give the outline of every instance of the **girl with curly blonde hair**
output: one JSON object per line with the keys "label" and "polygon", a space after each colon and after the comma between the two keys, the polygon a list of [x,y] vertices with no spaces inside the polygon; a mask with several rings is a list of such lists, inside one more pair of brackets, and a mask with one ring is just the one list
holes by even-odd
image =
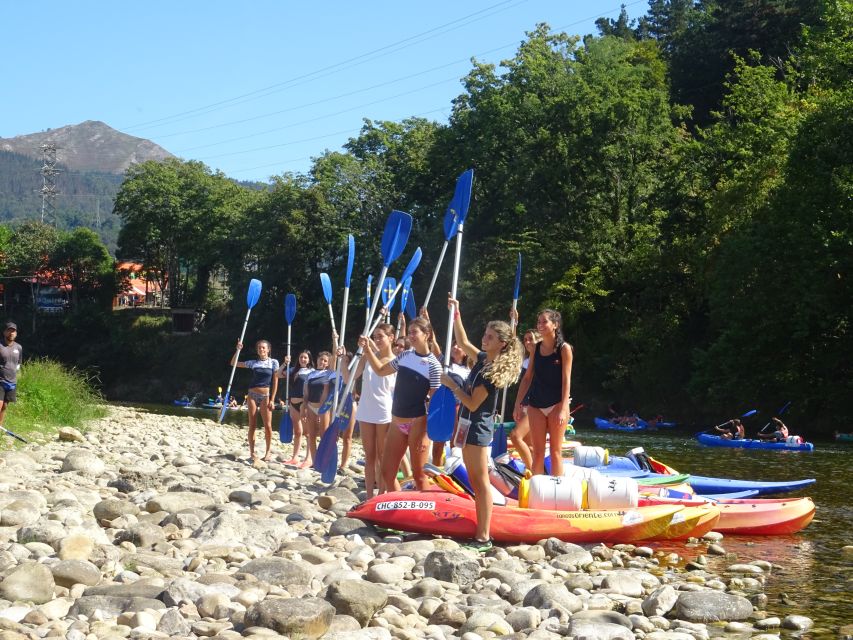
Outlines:
{"label": "girl with curly blonde hair", "polygon": [[523,351],[520,343],[507,322],[494,321],[487,323],[479,348],[470,342],[461,320],[458,301],[449,296],[448,305],[454,312],[454,332],[457,343],[475,362],[464,384],[460,387],[447,372],[442,375],[441,382],[450,389],[462,406],[460,412],[454,444],[463,444],[462,455],[471,485],[474,491],[477,519],[477,527],[475,538],[469,546],[483,552],[491,547],[490,526],[492,511],[492,500],[488,470],[489,447],[494,436],[494,416],[497,410],[498,390],[513,384],[520,374]]}

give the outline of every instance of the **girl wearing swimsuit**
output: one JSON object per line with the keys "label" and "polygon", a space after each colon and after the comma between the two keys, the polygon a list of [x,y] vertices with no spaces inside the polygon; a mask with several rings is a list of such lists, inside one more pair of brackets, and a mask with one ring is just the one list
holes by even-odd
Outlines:
{"label": "girl wearing swimsuit", "polygon": [[376,353],[376,345],[371,345],[368,336],[360,336],[359,341],[369,363],[380,377],[397,374],[392,403],[392,427],[388,429],[381,466],[384,485],[388,490],[395,486],[397,470],[407,449],[410,453],[414,481],[418,489],[425,490],[429,485],[423,468],[427,460],[429,442],[426,432],[427,401],[440,385],[441,365],[432,352],[433,332],[431,325],[425,318],[418,317],[409,324],[408,333],[411,349],[403,352],[393,359],[383,364]]}
{"label": "girl wearing swimsuit", "polygon": [[[361,436],[365,454],[365,489],[368,500],[375,494],[385,493],[386,489],[381,479],[381,462],[386,435],[392,420],[392,405],[396,374],[381,377],[366,359],[362,359],[354,374],[357,378],[361,375],[362,382],[360,400],[357,410],[354,414],[359,423]],[[395,329],[391,324],[381,323],[373,332],[370,349],[376,348],[375,353],[379,364],[383,366],[395,358],[392,349],[394,342]],[[346,372],[346,366],[341,369]]]}
{"label": "girl wearing swimsuit", "polygon": [[475,364],[461,387],[450,373],[442,374],[441,382],[450,389],[462,406],[459,414],[460,430],[465,429],[464,422],[468,422],[462,456],[475,496],[477,527],[473,547],[482,551],[491,547],[490,524],[492,509],[492,498],[488,470],[489,450],[494,434],[494,415],[497,410],[499,390],[517,381],[521,368],[522,348],[508,323],[501,321],[488,322],[479,349],[469,341],[462,323],[457,299],[449,298],[448,303],[454,311],[454,332],[458,343],[468,357],[475,358]]}
{"label": "girl wearing swimsuit", "polygon": [[528,369],[522,379],[515,405],[514,418],[518,423],[523,416],[523,403],[526,397],[529,403],[528,415],[533,443],[533,474],[544,474],[546,438],[550,437],[551,475],[562,476],[562,446],[565,428],[569,418],[571,397],[571,376],[573,355],[571,346],[563,340],[561,315],[555,310],[545,309],[538,316],[536,328],[543,339],[536,347]]}
{"label": "girl wearing swimsuit", "polygon": [[[530,434],[530,424],[527,409],[528,402],[526,398],[522,400],[523,412],[522,418],[510,432],[510,439],[526,468],[533,468],[533,461],[530,445],[533,443]],[[521,375],[522,379],[529,366],[530,361],[534,356],[537,345],[541,339],[536,329],[529,329],[524,333],[522,342],[527,356],[522,361]]]}
{"label": "girl wearing swimsuit", "polygon": [[291,458],[283,462],[287,464],[296,465],[301,447],[304,426],[303,421],[303,409],[306,380],[314,370],[310,351],[306,350],[299,353],[297,360],[298,366],[288,371],[289,358],[285,357],[284,365],[279,370],[279,378],[290,375],[290,405],[287,410],[289,411],[293,427],[293,448]]}
{"label": "girl wearing swimsuit", "polygon": [[254,463],[257,459],[254,452],[256,420],[259,409],[263,423],[266,449],[263,460],[268,461],[271,456],[271,444],[272,436],[271,419],[278,379],[275,374],[279,367],[278,361],[270,357],[270,343],[265,340],[260,340],[256,344],[257,359],[237,363],[238,354],[244,345],[239,340],[230,364],[239,368],[246,368],[251,370],[253,376],[250,385],[247,399],[249,414],[248,439],[250,457]]}
{"label": "girl wearing swimsuit", "polygon": [[329,424],[331,411],[323,414],[319,414],[320,409],[326,401],[330,393],[330,380],[334,372],[336,360],[334,355],[326,350],[318,354],[316,370],[307,377],[305,387],[305,396],[302,415],[306,435],[308,452],[305,460],[300,466],[307,467],[311,466],[316,455],[317,439],[322,436]]}

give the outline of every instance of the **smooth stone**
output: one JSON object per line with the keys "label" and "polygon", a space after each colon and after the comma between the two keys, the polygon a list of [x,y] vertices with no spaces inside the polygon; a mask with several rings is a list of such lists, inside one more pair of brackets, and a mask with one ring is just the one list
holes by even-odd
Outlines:
{"label": "smooth stone", "polygon": [[555,607],[560,607],[571,613],[579,611],[583,608],[583,602],[579,597],[569,592],[565,585],[561,584],[539,584],[530,589],[524,597],[523,602],[523,606],[530,606],[540,609],[551,609]]}
{"label": "smooth stone", "polygon": [[82,433],[78,430],[72,427],[61,427],[57,433],[59,440],[65,442],[85,442],[85,439]]}
{"label": "smooth stone", "polygon": [[782,620],[781,625],[782,628],[791,630],[804,631],[810,629],[814,624],[813,620],[805,616],[799,615],[788,615]]}
{"label": "smooth stone", "polygon": [[385,589],[376,585],[362,581],[350,580],[344,580],[330,585],[326,593],[326,599],[335,609],[338,614],[349,616],[355,619],[361,627],[365,627],[377,611],[384,607],[388,599]]}
{"label": "smooth stone", "polygon": [[749,600],[741,596],[709,590],[704,590],[693,592],[680,592],[675,607],[675,617],[689,621],[705,623],[723,621],[738,621],[748,619],[752,613],[753,608]]}
{"label": "smooth stone", "polygon": [[542,620],[540,611],[534,607],[523,607],[513,609],[505,618],[506,622],[510,625],[515,632],[519,632],[529,629],[534,629],[538,627]]}
{"label": "smooth stone", "polygon": [[345,536],[357,534],[362,537],[376,536],[376,531],[372,526],[365,522],[356,518],[344,517],[339,517],[329,525],[329,536]]}
{"label": "smooth stone", "polygon": [[133,597],[107,596],[95,595],[97,596],[84,596],[76,600],[69,612],[70,616],[84,615],[91,618],[97,610],[101,610],[107,617],[116,617],[122,613],[130,611],[141,611],[145,609],[165,609],[163,602],[149,598]]}
{"label": "smooth stone", "polygon": [[0,511],[0,526],[14,527],[18,526],[34,524],[40,517],[40,511],[36,506],[22,500],[16,500],[3,507]]}
{"label": "smooth stone", "polygon": [[188,636],[191,632],[191,627],[189,623],[181,614],[177,608],[169,608],[161,617],[156,627],[157,631],[167,634],[171,637],[180,636]]}
{"label": "smooth stone", "polygon": [[140,511],[139,507],[130,501],[111,498],[98,502],[93,508],[93,514],[98,521],[112,521],[124,515],[137,515]]}
{"label": "smooth stone", "polygon": [[[464,634],[472,632],[482,635],[486,631],[499,636],[513,633],[513,628],[503,617],[493,611],[485,610],[477,610],[470,614],[468,618],[460,629],[460,633]],[[541,550],[541,547],[535,547]]]}
{"label": "smooth stone", "polygon": [[285,587],[296,585],[307,586],[311,582],[312,572],[302,564],[279,557],[263,557],[251,561],[239,568],[238,573],[249,574],[267,583]]}
{"label": "smooth stone", "polygon": [[152,514],[161,511],[169,513],[176,513],[186,509],[206,509],[214,506],[216,502],[212,497],[204,493],[192,492],[188,491],[184,492],[175,491],[166,493],[149,500],[145,506],[145,510]]}
{"label": "smooth stone", "polygon": [[93,563],[83,560],[63,560],[51,566],[50,569],[56,583],[61,586],[69,588],[76,584],[82,584],[88,586],[92,586],[97,585],[100,581],[102,576],[100,570]]}
{"label": "smooth stone", "polygon": [[315,598],[298,599],[292,598],[269,598],[254,605],[247,610],[245,617],[246,626],[258,626],[265,627],[292,638],[302,638],[310,640],[322,637],[327,632],[335,614],[335,608],[326,601]]}
{"label": "smooth stone", "polygon": [[442,581],[456,584],[464,589],[469,587],[479,578],[480,568],[479,562],[466,552],[452,550],[448,551],[433,551],[424,559],[424,575]]}
{"label": "smooth stone", "polygon": [[634,633],[628,628],[619,624],[608,623],[604,622],[595,622],[579,619],[573,617],[569,626],[569,633],[576,640],[634,640]]}
{"label": "smooth stone", "polygon": [[90,560],[95,548],[95,542],[93,538],[85,534],[79,533],[73,533],[59,540],[59,549],[57,555],[62,560],[76,560],[85,561]]}
{"label": "smooth stone", "polygon": [[18,566],[6,575],[0,585],[0,597],[12,602],[19,601],[37,604],[43,604],[53,599],[55,584],[54,579],[49,569],[44,565],[32,562],[28,562]]}
{"label": "smooth stone", "polygon": [[387,562],[372,565],[365,574],[365,580],[375,583],[386,584],[396,584],[402,581],[406,572],[402,567]]}
{"label": "smooth stone", "polygon": [[605,591],[616,593],[632,597],[642,597],[644,593],[643,585],[640,581],[632,576],[619,573],[613,573],[604,577],[600,588]]}
{"label": "smooth stone", "polygon": [[583,610],[573,613],[572,620],[580,620],[592,623],[600,623],[615,624],[623,626],[629,629],[634,628],[631,619],[627,616],[621,613],[614,611],[588,610]]}
{"label": "smooth stone", "polygon": [[100,476],[104,473],[106,466],[104,462],[97,456],[90,451],[85,449],[73,449],[68,452],[63,460],[61,471],[62,473],[73,472],[79,472],[84,475],[91,476]]}
{"label": "smooth stone", "polygon": [[675,589],[670,585],[665,585],[652,592],[642,603],[642,610],[645,615],[649,617],[658,616],[665,616],[675,606],[679,596]]}

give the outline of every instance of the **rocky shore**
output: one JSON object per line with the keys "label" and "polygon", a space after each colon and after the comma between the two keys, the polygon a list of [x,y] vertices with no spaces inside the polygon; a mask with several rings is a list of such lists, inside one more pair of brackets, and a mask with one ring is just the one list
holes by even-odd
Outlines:
{"label": "rocky shore", "polygon": [[593,639],[700,640],[711,637],[768,639],[807,632],[813,622],[804,616],[786,615],[784,603],[769,603],[763,587],[774,571],[770,563],[727,555],[721,535],[683,545],[680,553],[657,551],[650,546],[579,546],[551,539],[535,544],[496,548],[481,557],[450,540],[388,536],[345,514],[361,497],[361,474],[356,464],[329,489],[312,470],[299,470],[279,464],[291,454],[289,446],[275,445],[279,454],[269,463],[248,464],[244,429],[195,418],[153,415],[126,408],[111,408],[109,417],[90,425],[84,434],[66,428],[56,440],[20,450],[0,450],[0,640],[47,638],[90,640],[130,638],[301,638],[350,639],[419,638],[475,640],[493,638],[543,640],[565,637]]}

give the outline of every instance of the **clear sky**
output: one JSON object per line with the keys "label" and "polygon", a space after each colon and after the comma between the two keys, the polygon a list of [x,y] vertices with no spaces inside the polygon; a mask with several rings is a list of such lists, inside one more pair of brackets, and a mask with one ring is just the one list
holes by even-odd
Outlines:
{"label": "clear sky", "polygon": [[[215,0],[75,1],[45,0],[41,2],[0,2],[0,70],[3,90],[0,96],[0,137],[10,137],[97,119],[120,131],[151,140],[183,159],[197,159],[240,180],[265,180],[272,175],[309,169],[311,157],[339,148],[360,129],[363,118],[397,121],[413,115],[445,122],[473,58],[493,64],[511,56],[526,33],[541,21],[570,34],[596,33],[594,22],[600,16],[616,18],[620,10],[620,0],[476,0],[291,2],[267,0],[248,2]],[[624,2],[632,19],[646,13],[647,0]]]}

